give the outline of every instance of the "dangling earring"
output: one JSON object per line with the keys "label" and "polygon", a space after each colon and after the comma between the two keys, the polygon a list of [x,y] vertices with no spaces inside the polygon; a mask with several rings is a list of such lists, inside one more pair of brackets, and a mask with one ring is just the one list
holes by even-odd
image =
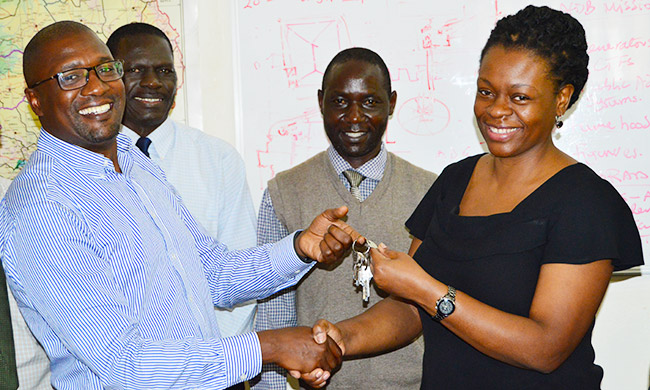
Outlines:
{"label": "dangling earring", "polygon": [[563,121],[560,119],[561,117],[557,115],[555,117],[555,125],[558,129],[562,127],[563,125]]}

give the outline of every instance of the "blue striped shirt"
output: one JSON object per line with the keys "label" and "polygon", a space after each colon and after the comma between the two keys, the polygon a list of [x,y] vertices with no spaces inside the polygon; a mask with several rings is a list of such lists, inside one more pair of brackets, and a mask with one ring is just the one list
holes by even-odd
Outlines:
{"label": "blue striped shirt", "polygon": [[227,307],[254,298],[263,297],[295,283],[311,268],[296,256],[291,236],[273,245],[232,252],[205,233],[188,212],[158,167],[131,145],[127,136],[119,135],[117,140],[118,160],[122,173],[117,173],[111,161],[103,156],[63,141],[42,130],[37,149],[9,189],[0,206],[0,252],[11,289],[29,326],[50,357],[53,385],[58,389],[90,389],[223,388],[253,377],[262,369],[259,340],[254,332],[221,339],[212,306]]}
{"label": "blue striped shirt", "polygon": [[[241,249],[255,246],[256,238],[256,215],[246,179],[245,163],[235,149],[226,142],[205,133],[198,129],[192,128],[169,118],[147,136],[151,141],[148,151],[152,160],[163,170],[167,179],[174,187],[182,198],[184,204],[193,216],[208,233],[230,249]],[[252,331],[256,310],[256,301],[240,304],[233,309],[219,309],[215,311],[220,332],[225,337]],[[122,126],[122,133],[128,136],[134,144],[140,136],[126,126]]]}

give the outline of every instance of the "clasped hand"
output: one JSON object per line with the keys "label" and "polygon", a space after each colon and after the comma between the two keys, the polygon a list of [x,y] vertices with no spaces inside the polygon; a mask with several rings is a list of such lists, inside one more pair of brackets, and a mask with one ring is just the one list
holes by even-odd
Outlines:
{"label": "clasped hand", "polygon": [[312,387],[322,387],[330,376],[331,372],[340,365],[343,353],[335,341],[326,335],[320,336],[317,343],[312,334],[312,329],[308,327],[294,327],[258,332],[262,354],[263,363],[275,363],[288,370],[294,377],[298,378],[302,375],[309,375],[309,378],[313,378]]}

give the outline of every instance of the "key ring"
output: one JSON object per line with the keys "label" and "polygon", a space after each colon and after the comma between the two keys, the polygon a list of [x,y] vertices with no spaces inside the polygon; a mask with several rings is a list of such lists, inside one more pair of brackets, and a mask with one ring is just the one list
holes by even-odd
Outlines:
{"label": "key ring", "polygon": [[369,244],[368,246],[368,241],[366,238],[366,245],[364,245],[366,249],[363,253],[359,251],[355,248],[357,244],[358,239],[355,239],[352,245],[352,249],[355,253],[360,254],[365,257],[366,257],[369,255],[370,249],[371,248]]}

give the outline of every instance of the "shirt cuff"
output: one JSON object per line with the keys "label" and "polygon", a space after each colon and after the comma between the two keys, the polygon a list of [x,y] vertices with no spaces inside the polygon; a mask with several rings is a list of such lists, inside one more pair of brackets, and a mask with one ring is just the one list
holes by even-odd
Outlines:
{"label": "shirt cuff", "polygon": [[221,343],[223,350],[223,355],[225,358],[225,367],[227,386],[231,386],[253,378],[261,372],[262,364],[261,348],[257,334],[253,332],[221,339]]}
{"label": "shirt cuff", "polygon": [[[294,232],[293,237],[294,250],[295,250],[296,244],[296,242],[302,230],[297,230],[299,231]],[[299,256],[300,259],[305,263],[309,264],[313,262],[314,260],[309,258],[305,256]]]}
{"label": "shirt cuff", "polygon": [[273,259],[272,265],[278,274],[288,279],[299,279],[312,268],[315,262],[305,263],[297,254],[294,247],[294,236],[299,232],[298,231],[287,236],[273,245],[270,252],[270,258]]}

